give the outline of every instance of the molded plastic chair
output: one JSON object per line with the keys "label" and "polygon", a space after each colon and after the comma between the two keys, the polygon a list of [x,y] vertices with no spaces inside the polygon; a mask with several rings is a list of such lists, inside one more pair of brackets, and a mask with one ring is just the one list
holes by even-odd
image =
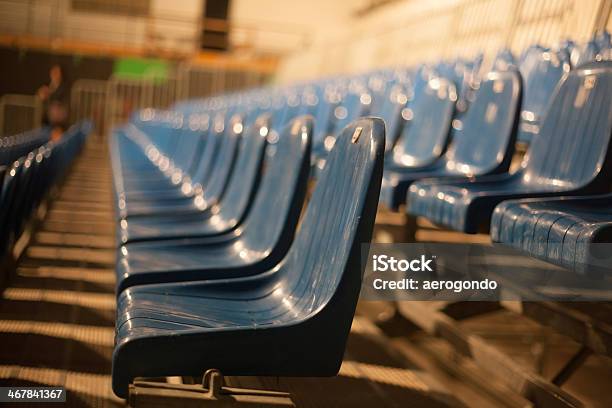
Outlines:
{"label": "molded plastic chair", "polygon": [[[91,123],[85,122],[69,128],[59,142],[47,142],[44,146],[36,148],[13,162],[10,166],[5,168],[6,172],[2,178],[0,194],[0,258],[5,256],[22,233],[26,224],[34,210],[41,202],[52,185],[61,178],[72,160],[76,155],[84,142],[85,138],[91,131]],[[34,145],[38,146],[39,142],[38,138]]]}
{"label": "molded plastic chair", "polygon": [[133,243],[122,246],[118,252],[117,273],[117,294],[130,286],[151,283],[174,282],[194,280],[233,278],[259,273],[271,268],[284,257],[292,241],[305,197],[310,167],[310,154],[312,134],[312,118],[300,117],[287,125],[280,135],[274,131],[270,132],[271,139],[266,148],[265,170],[252,209],[240,227],[230,234],[208,238]]}
{"label": "molded plastic chair", "polygon": [[329,134],[325,136],[321,143],[313,144],[313,150],[314,162],[319,172],[325,165],[325,158],[334,145],[336,137],[349,123],[359,118],[368,114],[372,98],[367,89],[358,82],[349,85],[349,89],[340,102],[333,110],[332,123]]}
{"label": "molded plastic chair", "polygon": [[512,68],[516,67],[516,60],[511,50],[504,48],[499,51],[496,56],[492,64],[491,71],[505,71]]}
{"label": "molded plastic chair", "polygon": [[10,166],[13,162],[21,157],[26,155],[31,151],[39,147],[50,140],[50,128],[44,127],[5,137],[0,137],[0,165]]}
{"label": "molded plastic chair", "polygon": [[570,70],[570,66],[569,57],[566,52],[555,52],[544,50],[539,47],[532,49],[529,55],[525,56],[523,64],[521,64],[520,69],[524,84],[523,89],[523,99],[520,125],[517,138],[519,142],[529,143],[538,132],[541,120],[545,115],[549,105],[553,93],[562,77]]}
{"label": "molded plastic chair", "polygon": [[[124,188],[124,194],[131,202],[136,200],[143,201],[163,197],[180,197],[180,185],[185,178],[189,181],[197,176],[184,170],[187,163],[181,160],[176,161],[176,157],[169,156],[151,136],[156,133],[165,134],[165,139],[174,139],[175,144],[180,143],[181,135],[174,137],[169,134],[170,130],[165,128],[152,130],[143,129],[133,124],[129,124],[119,130],[117,138],[119,153],[123,158],[120,162]],[[237,122],[243,127],[241,116],[227,117],[222,113],[218,113],[214,119],[212,129],[206,132],[206,145],[214,152],[218,147],[219,134],[225,130],[225,122],[227,118],[229,128]],[[194,159],[200,166],[205,154],[210,155],[205,146],[201,156]],[[177,169],[179,172],[180,178],[175,179]],[[165,144],[169,143],[164,140]]]}
{"label": "molded plastic chair", "polygon": [[494,176],[478,181],[450,182],[443,180],[428,180],[411,185],[408,200],[408,213],[426,217],[434,222],[468,233],[475,233],[488,224],[494,207],[502,201],[516,198],[605,192],[609,185],[611,166],[609,147],[612,130],[612,62],[597,62],[585,65],[568,73],[559,85],[552,99],[552,103],[542,123],[539,135],[533,141],[521,169],[513,174]]}
{"label": "molded plastic chair", "polygon": [[113,390],[118,396],[127,397],[129,383],[138,376],[198,375],[213,366],[227,375],[332,376],[339,370],[360,289],[364,265],[361,261],[361,243],[370,242],[376,211],[383,166],[384,144],[384,125],[381,120],[367,118],[356,121],[343,131],[330,155],[310,201],[300,229],[288,254],[282,262],[265,274],[241,279],[138,286],[124,290],[118,301],[116,345],[113,356]]}
{"label": "molded plastic chair", "polygon": [[224,177],[219,174],[215,174],[215,179],[229,178],[226,189],[222,194],[219,202],[207,202],[204,195],[198,195],[193,200],[194,205],[199,211],[167,215],[133,216],[121,221],[119,232],[119,242],[123,244],[130,242],[162,239],[217,235],[229,232],[238,226],[242,222],[250,207],[260,179],[266,140],[270,127],[270,114],[264,114],[257,119],[256,123],[247,130],[247,134],[241,144],[231,175]]}
{"label": "molded plastic chair", "polygon": [[537,258],[565,267],[582,274],[592,271],[602,270],[603,262],[607,263],[607,273],[611,269],[609,245],[602,245],[602,243],[612,244],[612,194],[600,196],[564,197],[557,198],[513,200],[505,201],[496,207],[491,220],[491,237],[494,242],[501,242],[521,250]]}
{"label": "molded plastic chair", "polygon": [[431,164],[445,152],[449,139],[449,133],[450,125],[457,99],[456,88],[452,82],[440,77],[433,77],[417,90],[418,94],[415,94],[414,99],[402,113],[406,122],[399,139],[391,154],[387,158],[385,165],[385,170],[402,169],[409,167],[423,167]]}
{"label": "molded plastic chair", "polygon": [[[178,184],[169,189],[152,190],[137,192],[127,192],[125,203],[119,213],[122,218],[138,216],[201,212],[203,208],[207,208],[220,201],[231,177],[236,163],[244,127],[243,115],[233,115],[226,127],[219,125],[211,134],[212,138],[204,151],[198,171],[197,179],[191,180],[183,180]],[[196,206],[195,201],[199,196],[200,207]]]}
{"label": "molded plastic chair", "polygon": [[[453,133],[453,140],[445,154],[431,163],[415,167],[393,168],[385,171],[381,192],[381,200],[389,209],[396,209],[404,203],[409,186],[416,180],[432,177],[463,178],[499,173],[507,171],[513,154],[521,99],[521,83],[519,74],[514,68],[507,71],[489,73],[481,83],[470,108],[461,119],[455,119],[458,128]],[[440,118],[437,112],[427,112],[428,117],[425,122],[436,126],[435,137],[439,138],[443,128],[439,127]],[[435,149],[432,153],[441,154],[439,143],[428,145]],[[414,137],[425,138],[430,136],[428,131],[423,134],[419,133]]]}
{"label": "molded plastic chair", "polygon": [[580,45],[575,46],[571,51],[570,59],[573,67],[578,67],[585,63],[589,63],[595,61],[597,56],[599,52],[599,48],[597,44],[594,40],[592,40]]}
{"label": "molded plastic chair", "polygon": [[[152,171],[142,171],[124,180],[124,185],[127,191],[159,189],[163,187],[173,188],[185,178],[193,175],[194,167],[198,164],[208,140],[215,137],[209,138],[209,121],[207,120],[202,124],[198,123],[184,124],[181,130],[168,130],[164,127],[156,128],[154,123],[148,123],[144,126],[133,123],[125,128],[127,135],[139,132],[140,137],[147,145],[145,151],[155,144],[151,135],[157,132],[165,133],[166,139],[176,139],[172,150],[172,154],[168,156],[172,165],[166,172],[156,168]],[[132,155],[130,163],[139,158]],[[139,156],[144,156],[144,151]]]}

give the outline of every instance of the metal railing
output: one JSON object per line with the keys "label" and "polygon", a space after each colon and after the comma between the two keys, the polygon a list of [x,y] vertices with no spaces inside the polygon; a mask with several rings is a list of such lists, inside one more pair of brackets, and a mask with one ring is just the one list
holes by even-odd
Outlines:
{"label": "metal railing", "polygon": [[[70,121],[75,122],[82,119],[89,119],[94,122],[96,131],[99,135],[104,135],[115,125],[125,122],[135,110],[147,107],[162,109],[168,108],[179,100],[199,98],[259,85],[268,79],[264,73],[240,69],[208,68],[192,65],[180,64],[175,75],[164,79],[112,77],[108,80],[79,79],[72,85],[70,99]],[[15,134],[40,126],[43,113],[43,105],[38,97],[31,95],[7,94],[0,97],[0,136]]]}
{"label": "metal railing", "polygon": [[71,122],[75,122],[80,119],[88,118],[94,122],[97,132],[103,135],[106,129],[105,124],[105,120],[107,101],[107,81],[101,80],[94,80],[82,79],[76,81],[73,85],[71,90],[70,111]]}
{"label": "metal railing", "polygon": [[112,77],[106,81],[80,79],[75,82],[72,88],[70,105],[72,121],[88,118],[94,121],[98,133],[103,135],[114,126],[126,121],[133,112],[138,109],[148,107],[163,109],[170,107],[179,100],[199,98],[230,91],[259,85],[266,80],[266,75],[249,70],[213,68],[206,68],[193,65],[181,64],[177,69],[175,75],[164,79]]}

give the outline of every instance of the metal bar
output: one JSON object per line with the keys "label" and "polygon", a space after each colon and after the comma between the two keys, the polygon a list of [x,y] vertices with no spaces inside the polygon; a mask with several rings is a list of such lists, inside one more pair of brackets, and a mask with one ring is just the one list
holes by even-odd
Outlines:
{"label": "metal bar", "polygon": [[577,353],[572,356],[572,357],[561,369],[552,379],[552,383],[560,386],[564,384],[571,376],[574,373],[582,366],[587,359],[592,353],[590,349],[585,346],[582,346]]}
{"label": "metal bar", "polygon": [[557,407],[583,407],[582,403],[568,393],[539,375],[520,366],[513,360],[489,344],[479,336],[462,327],[454,320],[442,312],[428,308],[426,303],[417,301],[413,302],[398,302],[398,307],[401,315],[417,325],[428,333],[445,339],[461,354],[470,358],[483,370],[503,381],[513,390],[533,402],[536,406]]}

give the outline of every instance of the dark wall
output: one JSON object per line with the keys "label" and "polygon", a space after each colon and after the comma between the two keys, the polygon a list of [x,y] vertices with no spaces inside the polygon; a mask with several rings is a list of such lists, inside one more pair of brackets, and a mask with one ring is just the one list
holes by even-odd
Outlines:
{"label": "dark wall", "polygon": [[108,79],[112,73],[114,60],[112,58],[84,56],[60,55],[41,51],[23,50],[12,48],[0,47],[0,96],[7,93],[28,94],[35,94],[40,86],[49,82],[49,68],[54,64],[58,63],[63,67],[66,79],[69,84],[80,78],[95,79]]}
{"label": "dark wall", "polygon": [[205,1],[204,16],[205,21],[201,39],[201,48],[222,51],[228,50],[228,34],[229,26],[228,15],[230,0],[217,0],[213,1]]}

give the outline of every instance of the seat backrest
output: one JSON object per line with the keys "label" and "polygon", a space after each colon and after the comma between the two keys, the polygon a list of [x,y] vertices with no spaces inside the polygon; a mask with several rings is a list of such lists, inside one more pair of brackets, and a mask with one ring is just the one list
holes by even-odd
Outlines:
{"label": "seat backrest", "polygon": [[195,142],[193,150],[188,157],[188,161],[182,167],[187,175],[191,176],[197,168],[200,159],[206,147],[206,145],[209,139],[208,135],[209,135],[211,127],[211,115],[207,114],[192,114],[188,115],[188,121],[187,126],[190,132],[193,132]]}
{"label": "seat backrest", "polygon": [[444,157],[446,169],[452,173],[467,175],[475,175],[507,171],[513,154],[521,100],[521,81],[519,73],[515,68],[510,67],[504,72],[489,72],[481,82],[469,109],[461,119],[457,127],[461,130],[454,133],[453,140]]}
{"label": "seat backrest", "polygon": [[279,280],[276,284],[276,293],[283,298],[277,303],[284,309],[277,319],[290,323],[309,318],[316,314],[331,313],[335,316],[333,326],[345,335],[338,338],[339,344],[344,344],[353,316],[361,284],[363,269],[361,265],[361,244],[370,242],[378,201],[382,176],[385,139],[384,123],[378,118],[362,118],[352,123],[342,131],[328,157],[326,166],[321,173],[293,244],[287,256],[279,266]]}
{"label": "seat backrest", "polygon": [[301,94],[297,90],[293,89],[287,89],[283,96],[283,106],[279,109],[277,109],[273,122],[278,130],[283,129],[286,124],[290,122],[300,114],[298,113],[302,110],[301,99]]}
{"label": "seat backrest", "polygon": [[300,97],[300,108],[297,115],[310,115],[315,116],[321,97],[322,93],[319,86],[314,84],[306,86],[302,89]]}
{"label": "seat backrest", "polygon": [[516,66],[516,61],[514,56],[511,50],[504,48],[499,51],[496,56],[492,64],[491,71],[505,71],[511,67]]}
{"label": "seat backrest", "polygon": [[606,30],[603,30],[595,36],[594,40],[596,43],[598,47],[600,52],[602,52],[608,50],[612,48],[612,37],[610,33]]}
{"label": "seat backrest", "polygon": [[4,253],[11,243],[13,228],[15,221],[14,215],[16,206],[18,202],[17,195],[24,160],[22,157],[7,168],[7,172],[4,178],[1,195],[2,200],[0,208],[0,254]]}
{"label": "seat backrest", "polygon": [[391,158],[394,164],[401,166],[422,166],[430,163],[444,153],[449,137],[449,130],[457,98],[455,86],[451,81],[441,77],[435,77],[428,81],[425,86],[416,87],[414,97],[402,114],[407,122],[393,151]]}
{"label": "seat backrest", "polygon": [[2,239],[6,239],[9,245],[12,239],[16,238],[15,234],[19,224],[19,215],[21,211],[23,201],[26,194],[29,181],[31,162],[27,157],[23,156],[14,162],[9,171],[9,178],[7,187],[9,200],[10,205],[6,208],[5,225],[2,226]]}
{"label": "seat backrest", "polygon": [[0,137],[0,165],[5,165],[9,166],[16,160],[42,145],[48,141],[50,137],[50,128],[46,127],[26,131],[22,133],[4,137]]}
{"label": "seat backrest", "polygon": [[351,87],[343,97],[339,105],[333,110],[333,126],[331,136],[334,137],[346,127],[351,122],[362,116],[368,114],[372,98],[367,89],[362,86],[356,85]]}
{"label": "seat backrest", "polygon": [[523,80],[523,96],[521,116],[521,122],[519,129],[518,140],[528,142],[538,131],[539,123],[549,106],[551,97],[558,83],[561,79],[570,69],[569,55],[565,52],[555,52],[535,49],[523,60],[523,64],[519,67]]}
{"label": "seat backrest", "polygon": [[[237,114],[228,118],[224,123],[222,134],[218,135],[221,139],[217,157],[216,157],[207,177],[209,181],[206,185],[196,182],[193,187],[196,194],[199,194],[203,188],[203,198],[202,203],[211,204],[216,204],[222,197],[228,184],[236,162],[239,147],[243,142],[244,124],[244,115]],[[196,197],[196,205],[199,206],[199,202]]]}
{"label": "seat backrest", "polygon": [[267,113],[259,116],[253,124],[247,128],[237,156],[235,165],[228,183],[226,191],[213,209],[213,214],[218,212],[221,218],[235,224],[242,221],[252,203],[254,195],[258,188],[262,170],[263,156],[266,144],[266,139],[271,127],[271,114]]}
{"label": "seat backrest", "polygon": [[262,253],[268,251],[280,243],[287,249],[292,241],[306,193],[310,166],[310,156],[313,126],[312,116],[301,116],[284,125],[279,133],[275,130],[270,130],[267,136],[268,140],[265,152],[264,168],[260,184],[251,210],[247,218],[241,227],[244,233],[245,246],[250,250]]}
{"label": "seat backrest", "polygon": [[146,108],[134,113],[131,122],[132,125],[145,134],[148,141],[154,144],[156,148],[171,160],[174,159],[175,153],[186,139],[181,140],[180,134],[184,123],[184,115],[177,112],[150,108]]}
{"label": "seat backrest", "polygon": [[381,117],[384,121],[386,125],[386,150],[391,149],[394,145],[399,137],[405,124],[405,120],[402,116],[402,111],[406,106],[411,96],[412,91],[410,85],[405,83],[394,82],[385,89],[384,95],[379,96],[380,101],[373,108],[376,110],[371,111],[371,115],[377,117]]}
{"label": "seat backrest", "polygon": [[323,86],[323,85],[319,88],[318,97],[318,101],[315,112],[315,121],[316,125],[313,140],[313,148],[321,148],[326,137],[330,135],[333,129],[333,119],[334,111],[339,105],[341,98],[340,94],[336,86],[331,85]]}
{"label": "seat backrest", "polygon": [[540,54],[547,49],[538,44],[533,44],[525,49],[521,54],[519,58],[518,64],[521,74],[524,75],[524,70],[530,70],[532,65],[537,63],[540,58]]}
{"label": "seat backrest", "polygon": [[544,184],[565,189],[582,187],[594,181],[598,176],[609,176],[610,166],[609,149],[612,126],[612,60],[587,64],[573,70],[565,76],[555,91],[548,111],[542,122],[539,135],[533,141],[523,164],[523,179],[524,183]]}
{"label": "seat backrest", "polygon": [[581,45],[574,47],[571,51],[570,60],[571,58],[572,67],[577,67],[583,64],[595,61],[599,51],[599,48],[597,44],[593,39]]}
{"label": "seat backrest", "polygon": [[222,139],[225,126],[225,112],[218,112],[213,115],[208,131],[206,133],[206,140],[202,151],[199,158],[196,160],[197,164],[191,173],[192,183],[198,183],[201,185],[207,185],[209,175],[219,154],[220,147],[222,143]]}
{"label": "seat backrest", "polygon": [[5,214],[6,209],[8,206],[8,197],[6,196],[8,187],[10,180],[10,178],[8,174],[9,170],[9,166],[0,165],[0,229],[1,229],[4,221],[3,221]]}

